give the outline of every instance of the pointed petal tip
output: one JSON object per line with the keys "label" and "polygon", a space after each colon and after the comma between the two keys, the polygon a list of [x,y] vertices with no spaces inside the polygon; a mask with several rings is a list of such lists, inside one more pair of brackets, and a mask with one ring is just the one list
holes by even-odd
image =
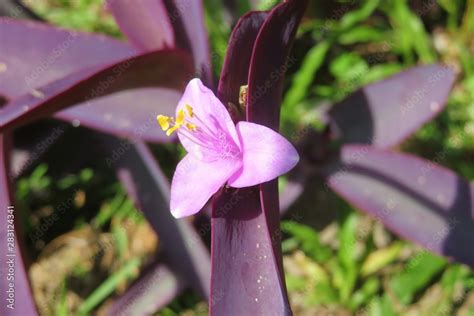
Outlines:
{"label": "pointed petal tip", "polygon": [[170,211],[172,215],[175,219],[181,219],[190,216],[194,215],[199,212],[202,208],[199,204],[192,205],[188,204],[184,206],[180,199],[172,198],[170,202]]}
{"label": "pointed petal tip", "polygon": [[288,140],[278,133],[268,127],[250,122],[242,121],[237,124],[237,129],[240,135],[241,145],[243,149],[243,164],[241,169],[231,176],[228,182],[231,187],[239,188],[252,186],[273,180],[294,168],[299,161],[299,155],[296,149]]}
{"label": "pointed petal tip", "polygon": [[194,84],[200,85],[204,86],[204,85],[200,79],[201,78],[196,77],[194,78],[192,78],[189,83],[190,85],[191,83]]}
{"label": "pointed petal tip", "polygon": [[294,151],[292,155],[293,164],[292,165],[288,171],[292,170],[299,162],[300,161],[300,157],[299,154],[294,146],[292,146],[293,151]]}
{"label": "pointed petal tip", "polygon": [[[221,101],[215,96],[214,92],[203,84],[199,78],[194,78],[189,81],[181,98],[177,106],[176,111],[177,117],[181,110],[187,114],[189,123],[194,124],[198,127],[212,131],[219,131],[219,134],[229,136],[232,146],[239,147],[239,140],[235,125],[227,109]],[[196,146],[196,142],[181,134],[177,134],[180,140],[187,152],[192,153],[197,157],[201,155],[200,151],[207,156],[211,156],[215,155],[215,149],[208,150],[203,146]],[[189,114],[189,108],[191,109],[193,117]]]}
{"label": "pointed petal tip", "polygon": [[189,215],[184,214],[184,212],[183,211],[179,209],[175,209],[171,208],[171,212],[172,216],[176,219],[180,219],[185,217]]}
{"label": "pointed petal tip", "polygon": [[192,78],[188,83],[186,87],[186,89],[196,90],[197,89],[201,91],[210,91],[210,89],[204,85],[200,78],[195,77],[197,78]]}

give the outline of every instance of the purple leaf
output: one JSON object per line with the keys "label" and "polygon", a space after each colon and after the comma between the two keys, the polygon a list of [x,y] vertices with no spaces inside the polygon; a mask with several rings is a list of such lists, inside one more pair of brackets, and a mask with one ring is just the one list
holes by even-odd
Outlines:
{"label": "purple leaf", "polygon": [[140,277],[132,286],[128,288],[125,294],[119,297],[108,311],[108,315],[132,315],[136,316],[147,315],[151,315],[171,302],[176,296],[180,294],[185,287],[185,282],[177,276],[165,266],[158,263],[156,263],[144,271]]}
{"label": "purple leaf", "polygon": [[[266,223],[262,217],[257,215],[262,213],[257,188],[235,190],[223,193],[215,197],[212,208],[212,235],[211,258],[212,262],[210,312],[215,315],[225,315],[230,312],[243,314],[242,309],[261,306],[258,301],[258,281],[268,288],[268,284],[277,284],[277,288],[281,288],[277,273],[275,273],[275,264],[264,264],[252,262],[256,257],[257,243],[271,244],[266,231]],[[220,101],[227,105],[229,101],[238,106],[238,96],[240,85],[248,83],[248,74],[253,47],[259,31],[264,22],[265,13],[259,14],[253,13],[245,16],[238,22],[232,33],[218,89]],[[246,257],[246,261],[235,259],[246,254],[241,252],[246,248],[251,241],[241,239],[254,237],[252,250]],[[280,292],[279,305],[275,304],[275,308],[286,308],[287,300]],[[261,257],[266,256],[273,261],[272,247],[262,247],[266,254],[260,254]],[[253,272],[261,272],[254,277],[266,276],[264,280],[254,279],[251,283],[247,274]],[[253,217],[255,230],[245,221],[247,213],[249,218]],[[253,285],[248,291],[241,291],[246,288],[245,283]],[[237,70],[235,78],[231,71]],[[239,227],[245,228],[244,232]],[[266,240],[262,238],[267,236]],[[247,314],[252,311],[248,310]]]}
{"label": "purple leaf", "polygon": [[286,213],[290,207],[294,204],[303,193],[304,192],[305,182],[306,178],[299,180],[293,179],[288,179],[284,189],[280,194],[279,199],[280,211],[282,215]]}
{"label": "purple leaf", "polygon": [[[37,96],[49,97],[42,92],[44,87],[66,76],[72,81],[83,79],[80,71],[86,68],[90,69],[95,65],[103,65],[121,61],[135,54],[136,50],[127,44],[106,37],[72,32],[51,27],[45,24],[18,21],[7,19],[0,19],[0,34],[7,44],[0,52],[0,57],[7,70],[0,74],[2,81],[0,93],[12,98],[23,96],[32,93]],[[156,142],[169,141],[159,129],[153,129],[155,112],[172,113],[180,94],[174,90],[158,88],[141,88],[124,91],[89,101],[85,104],[71,108],[56,114],[58,118],[75,122],[90,127],[124,136]],[[84,98],[91,98],[105,93],[104,88],[110,88],[110,82],[105,80],[90,87]],[[114,68],[112,78],[122,78],[124,74],[136,66],[125,62]],[[189,71],[181,80],[186,80],[193,71],[189,61],[183,61],[183,67],[188,67]],[[157,69],[155,75],[158,76],[161,69]],[[177,78],[174,74],[169,78]],[[19,38],[27,40],[18,41]],[[88,74],[84,71],[83,76]]]}
{"label": "purple leaf", "polygon": [[[288,66],[289,53],[300,21],[306,8],[308,1],[302,0],[292,0],[280,5],[271,11],[261,30],[258,35],[252,55],[249,76],[247,103],[247,120],[264,125],[278,131],[279,127],[280,110],[284,79],[284,75]],[[266,215],[272,239],[280,238],[272,234],[279,234],[279,224],[278,189],[277,180],[270,182],[260,186],[263,209]],[[273,245],[281,275],[284,269],[282,268],[280,243],[274,241]]]}
{"label": "purple leaf", "polygon": [[[279,229],[271,232],[265,214],[262,210],[259,188],[255,187],[233,191],[225,191],[217,196],[213,204],[212,231],[212,265],[210,309],[213,315],[287,315],[291,313],[285,289],[283,276],[278,269],[278,265],[273,248],[274,243],[279,244]],[[264,201],[266,206],[273,201]],[[279,205],[273,205],[276,209]]]}
{"label": "purple leaf", "polygon": [[369,146],[346,145],[342,147],[340,159],[330,170],[328,181],[329,186],[348,201],[357,207],[373,216],[402,237],[414,241],[429,250],[474,267],[474,253],[471,248],[474,240],[474,185],[463,179],[451,171],[428,161],[407,154],[397,153],[375,149]]}
{"label": "purple leaf", "polygon": [[308,1],[304,0],[289,0],[273,9],[270,13],[258,35],[252,54],[248,83],[249,87],[247,99],[247,120],[270,127],[275,130],[279,130],[279,123],[280,109],[284,78],[288,66],[289,52],[294,39],[297,28],[307,5]]}
{"label": "purple leaf", "polygon": [[212,74],[211,69],[212,65],[210,59],[208,37],[204,24],[204,17],[202,1],[200,0],[189,1],[173,0],[140,0],[130,6],[128,0],[110,0],[108,4],[114,16],[122,31],[139,50],[144,51],[167,48],[181,48],[193,54],[196,68],[196,76],[201,77],[205,83],[212,86]]}
{"label": "purple leaf", "polygon": [[208,252],[200,237],[193,228],[190,223],[185,220],[176,220],[172,217],[169,209],[170,189],[168,181],[160,169],[146,144],[139,142],[133,145],[125,141],[114,140],[107,137],[106,142],[111,152],[125,147],[122,155],[115,161],[119,169],[119,177],[129,195],[140,209],[159,236],[164,248],[167,260],[175,271],[183,275],[196,290],[204,297],[209,298],[210,259]]}
{"label": "purple leaf", "polygon": [[[225,189],[214,199],[212,219],[212,266],[210,312],[215,315],[287,315],[291,314],[286,292],[281,259],[278,199],[277,180],[262,185],[238,190]],[[263,14],[248,14],[238,24],[231,37],[231,47],[226,58],[223,74],[223,81],[219,86],[219,96],[224,104],[231,102],[237,105],[236,97],[245,74],[239,70],[233,80],[234,64],[247,70],[248,56],[251,56],[250,68],[248,78],[247,120],[278,129],[283,76],[289,51],[297,26],[306,6],[306,1],[291,1],[280,5],[270,12],[266,20],[262,20]],[[248,42],[255,38],[254,47]],[[271,77],[274,71],[278,71],[278,76]],[[262,84],[266,90],[261,92]],[[271,84],[265,85],[269,79]],[[244,56],[242,61],[239,56]]]}
{"label": "purple leaf", "polygon": [[136,49],[125,43],[103,36],[64,30],[42,23],[4,18],[0,18],[0,37],[2,41],[2,48],[0,52],[0,61],[4,66],[5,70],[0,73],[1,84],[0,89],[0,94],[12,99],[26,94],[35,89],[84,68],[102,64],[110,64],[130,57],[136,54]]}
{"label": "purple leaf", "polygon": [[0,309],[0,314],[5,316],[12,315],[37,315],[35,305],[29,284],[27,272],[26,273],[15,228],[18,227],[21,216],[18,214],[13,201],[8,174],[10,163],[10,142],[9,135],[1,134],[0,137],[0,211],[2,223],[0,230],[0,242],[2,246],[0,253],[1,258],[0,269],[0,299],[2,303]]}
{"label": "purple leaf", "polygon": [[[185,78],[192,72],[191,63],[186,54],[172,50],[147,53],[105,66],[96,66],[81,70],[37,89],[33,92],[15,99],[0,110],[0,130],[15,127],[45,117],[65,108],[116,92],[128,89],[157,86],[161,88],[180,89]],[[97,109],[97,112],[87,108],[80,116],[87,121],[84,124],[109,131],[121,132],[130,136],[137,136],[136,129],[148,127],[142,138],[151,138],[158,141],[166,139],[163,132],[150,133],[158,129],[150,129],[151,122],[161,109],[154,104],[138,107],[128,99],[119,109],[116,103],[113,114],[111,111],[111,105],[94,106],[93,104],[85,104],[84,106]],[[162,91],[154,96],[162,96],[165,101],[165,105],[174,107],[178,93]],[[92,117],[87,119],[86,113],[91,113]],[[71,114],[61,115],[67,117],[72,118]],[[98,126],[102,123],[108,125]],[[172,111],[171,107],[168,112]]]}
{"label": "purple leaf", "polygon": [[446,66],[436,65],[423,66],[410,69],[385,80],[367,86],[356,92],[343,101],[334,105],[328,114],[334,131],[344,143],[350,143],[371,144],[379,148],[389,148],[397,145],[427,122],[437,115],[444,107],[455,78],[453,72]]}
{"label": "purple leaf", "polygon": [[164,0],[168,10],[168,15],[174,30],[176,46],[180,48],[185,49],[192,52],[196,69],[196,76],[201,78],[207,86],[212,86],[212,64],[210,58],[210,51],[207,32],[204,23],[204,10],[202,0],[187,1],[177,0]]}
{"label": "purple leaf", "polygon": [[163,0],[139,0],[131,4],[129,0],[108,0],[107,4],[121,30],[135,46],[142,51],[151,51],[166,48],[174,48],[174,34],[170,19]]}
{"label": "purple leaf", "polygon": [[[297,166],[287,175],[287,180],[280,195],[280,202],[281,214],[285,214],[293,205],[296,202],[304,195],[314,196],[314,194],[318,189],[320,181],[313,183],[312,179],[316,172],[326,160],[330,151],[330,139],[329,128],[322,131],[317,131],[310,127],[307,127],[294,133],[291,138],[297,145],[297,149],[301,159]],[[308,203],[301,203],[307,205],[315,205],[313,201]]]}
{"label": "purple leaf", "polygon": [[260,28],[268,15],[268,12],[250,12],[239,20],[232,33],[228,46],[227,53],[222,70],[218,88],[218,96],[224,105],[231,103],[237,106],[239,105],[239,93],[240,87],[248,84],[248,75],[254,44]]}
{"label": "purple leaf", "polygon": [[157,88],[141,88],[120,92],[94,100],[84,105],[75,106],[59,112],[54,115],[54,117],[95,129],[99,131],[133,139],[161,143],[170,142],[173,138],[168,137],[156,126],[156,115],[159,113],[170,115],[174,113],[174,109],[179,100],[181,93],[177,90]]}

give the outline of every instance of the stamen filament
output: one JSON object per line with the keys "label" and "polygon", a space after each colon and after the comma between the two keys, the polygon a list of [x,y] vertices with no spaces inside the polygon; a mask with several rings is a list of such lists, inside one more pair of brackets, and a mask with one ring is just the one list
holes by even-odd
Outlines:
{"label": "stamen filament", "polygon": [[169,136],[171,136],[176,130],[180,128],[180,126],[176,124],[176,125],[173,126],[166,131],[166,135]]}
{"label": "stamen filament", "polygon": [[193,142],[199,145],[208,149],[214,149],[214,147],[205,140],[194,137],[194,135],[185,130],[180,130],[181,135],[187,138]]}
{"label": "stamen filament", "polygon": [[201,123],[199,126],[199,127],[204,133],[204,129],[208,131],[205,132],[207,132],[206,135],[208,135],[210,137],[216,138],[216,134],[210,129],[209,128],[204,122],[198,115],[194,113],[193,116],[195,118]]}

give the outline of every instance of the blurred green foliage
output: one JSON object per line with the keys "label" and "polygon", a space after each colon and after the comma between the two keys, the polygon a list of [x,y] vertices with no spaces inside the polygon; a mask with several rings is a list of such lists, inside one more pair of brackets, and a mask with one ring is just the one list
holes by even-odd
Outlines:
{"label": "blurred green foliage", "polygon": [[42,17],[56,25],[68,28],[80,30],[88,32],[95,32],[102,33],[121,38],[121,34],[112,16],[104,8],[104,0],[24,0],[23,3],[33,8],[36,13]]}

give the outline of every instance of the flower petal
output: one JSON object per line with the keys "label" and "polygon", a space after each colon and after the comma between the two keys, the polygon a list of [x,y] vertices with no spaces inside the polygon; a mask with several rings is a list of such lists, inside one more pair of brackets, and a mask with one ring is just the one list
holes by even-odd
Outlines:
{"label": "flower petal", "polygon": [[172,181],[170,206],[172,215],[176,218],[179,218],[192,215],[199,212],[213,194],[217,192],[220,187],[223,186],[230,176],[238,170],[241,166],[241,160],[224,159],[208,162],[200,160],[192,155],[188,154],[178,164]]}
{"label": "flower petal", "polygon": [[[211,90],[204,86],[200,79],[196,78],[189,82],[182,97],[177,106],[176,115],[181,109],[186,113],[190,113],[185,105],[191,105],[195,119],[186,118],[199,127],[203,125],[209,130],[219,135],[219,139],[224,139],[230,143],[229,145],[239,150],[239,140],[235,126],[226,108],[214,94]],[[178,132],[179,139],[187,151],[202,159],[207,155],[214,157],[219,150],[218,148],[212,148],[208,150],[204,147],[198,145],[182,134]]]}
{"label": "flower petal", "polygon": [[238,188],[251,186],[272,180],[292,169],[299,162],[299,156],[296,150],[291,143],[278,133],[265,126],[245,121],[242,121],[237,124],[237,130],[240,139],[243,157],[242,168],[233,175],[228,182],[229,186]]}

